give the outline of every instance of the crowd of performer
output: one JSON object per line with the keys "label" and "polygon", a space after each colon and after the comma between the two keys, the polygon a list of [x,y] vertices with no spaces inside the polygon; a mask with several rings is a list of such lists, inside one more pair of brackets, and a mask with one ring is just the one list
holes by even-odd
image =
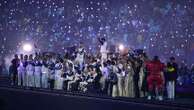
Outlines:
{"label": "crowd of performer", "polygon": [[165,64],[161,62],[158,56],[156,56],[153,58],[148,58],[145,52],[139,52],[135,53],[129,52],[126,54],[114,53],[110,53],[107,48],[107,42],[104,37],[99,39],[101,44],[100,51],[100,55],[89,55],[86,51],[84,47],[83,43],[80,43],[75,52],[75,57],[72,56],[72,54],[67,52],[62,55],[61,54],[45,53],[38,53],[27,55],[15,55],[15,56],[11,63],[9,70],[12,80],[12,85],[22,86],[29,88],[42,88],[62,90],[71,91],[78,91],[86,93],[101,94],[110,96],[115,97],[119,96],[124,97],[146,97],[150,100],[154,98],[159,100],[163,100],[164,91],[167,90],[167,96],[170,100],[175,98],[175,89],[177,78],[178,65],[177,64],[174,57],[169,57],[169,62]]}

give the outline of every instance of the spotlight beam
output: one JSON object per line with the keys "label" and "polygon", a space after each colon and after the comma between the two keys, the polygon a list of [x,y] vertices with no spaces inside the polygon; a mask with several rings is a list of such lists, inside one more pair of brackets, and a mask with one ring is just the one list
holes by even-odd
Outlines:
{"label": "spotlight beam", "polygon": [[31,52],[32,50],[33,49],[31,44],[27,43],[23,45],[23,50],[26,52]]}

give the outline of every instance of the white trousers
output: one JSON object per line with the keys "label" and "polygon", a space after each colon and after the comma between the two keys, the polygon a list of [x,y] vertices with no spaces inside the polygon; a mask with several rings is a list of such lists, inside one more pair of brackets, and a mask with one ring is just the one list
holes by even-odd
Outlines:
{"label": "white trousers", "polygon": [[63,88],[63,81],[64,81],[62,77],[60,75],[56,75],[55,78],[55,83],[54,88],[58,90],[62,90]]}
{"label": "white trousers", "polygon": [[76,63],[78,63],[81,69],[83,68],[84,60],[85,59],[81,58],[77,57],[75,60]]}
{"label": "white trousers", "polygon": [[112,96],[113,97],[117,97],[118,95],[118,86],[117,85],[113,85]]}
{"label": "white trousers", "polygon": [[104,90],[105,88],[105,84],[106,80],[105,76],[102,76],[100,80],[101,90]]}
{"label": "white trousers", "polygon": [[108,58],[107,53],[101,53],[101,64],[103,64],[103,62],[107,61],[107,56]]}
{"label": "white trousers", "polygon": [[41,78],[40,74],[35,74],[34,76],[35,82],[35,86],[36,88],[40,88],[41,86]]}
{"label": "white trousers", "polygon": [[41,80],[42,79],[41,81],[43,82],[41,84],[43,85],[40,87],[44,88],[48,88],[48,73],[43,73],[42,76]]}
{"label": "white trousers", "polygon": [[74,81],[68,81],[68,85],[67,90],[70,91],[71,91],[72,87],[72,84],[76,82],[77,81],[72,80]]}
{"label": "white trousers", "polygon": [[118,95],[120,96],[124,96],[125,92],[124,81],[124,77],[118,76]]}
{"label": "white trousers", "polygon": [[127,74],[127,77],[125,79],[125,95],[123,96],[128,97],[135,97],[134,89],[133,76],[128,76]]}
{"label": "white trousers", "polygon": [[[20,72],[22,73],[18,73],[18,86],[26,86],[26,76],[24,72]],[[23,84],[22,85],[22,83],[23,83]]]}
{"label": "white trousers", "polygon": [[34,81],[34,77],[33,72],[27,72],[27,87],[34,87],[35,86]]}
{"label": "white trousers", "polygon": [[169,99],[174,99],[175,97],[175,81],[168,81],[167,84],[167,94]]}

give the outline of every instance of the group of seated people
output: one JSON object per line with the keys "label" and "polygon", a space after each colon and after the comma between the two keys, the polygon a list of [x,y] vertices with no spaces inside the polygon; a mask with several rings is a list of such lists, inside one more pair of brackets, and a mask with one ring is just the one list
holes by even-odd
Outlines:
{"label": "group of seated people", "polygon": [[[86,93],[101,94],[110,96],[114,97],[118,96],[125,97],[144,97],[148,96],[149,100],[153,94],[159,95],[158,99],[163,101],[162,94],[158,92],[153,93],[149,90],[153,91],[155,86],[151,86],[155,84],[159,86],[159,87],[155,89],[161,89],[163,92],[166,84],[167,85],[166,90],[170,91],[168,98],[174,98],[175,96],[173,87],[174,88],[177,76],[177,65],[175,61],[174,57],[170,58],[170,62],[165,65],[160,62],[159,58],[156,55],[153,60],[148,59],[147,55],[145,53],[139,54],[135,57],[129,54],[124,55],[113,53],[108,54],[107,61],[101,61],[100,56],[96,55],[88,55],[84,60],[83,64],[78,63],[74,58],[70,57],[70,54],[66,53],[62,55],[50,53],[37,53],[34,55],[25,55],[21,54],[20,56],[16,55],[14,59],[12,60],[9,68],[9,72],[11,76],[12,81],[12,85],[16,85],[31,88],[45,88],[61,90],[72,91],[77,91]],[[153,72],[150,71],[159,71],[169,73],[166,79],[164,78],[166,75],[162,74],[159,76],[166,80],[161,80],[155,81],[155,77]],[[154,67],[154,62],[157,66],[158,62],[161,70],[153,70],[159,67]],[[152,73],[152,74],[149,78],[148,76]]]}

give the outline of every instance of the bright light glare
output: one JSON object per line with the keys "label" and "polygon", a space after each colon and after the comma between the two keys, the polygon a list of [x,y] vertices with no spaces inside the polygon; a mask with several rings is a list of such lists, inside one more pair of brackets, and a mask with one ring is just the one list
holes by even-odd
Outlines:
{"label": "bright light glare", "polygon": [[123,51],[125,47],[123,46],[125,45],[121,44],[119,46],[119,50],[122,51]]}
{"label": "bright light glare", "polygon": [[23,50],[26,52],[31,52],[32,50],[32,45],[30,44],[24,44],[23,46]]}

